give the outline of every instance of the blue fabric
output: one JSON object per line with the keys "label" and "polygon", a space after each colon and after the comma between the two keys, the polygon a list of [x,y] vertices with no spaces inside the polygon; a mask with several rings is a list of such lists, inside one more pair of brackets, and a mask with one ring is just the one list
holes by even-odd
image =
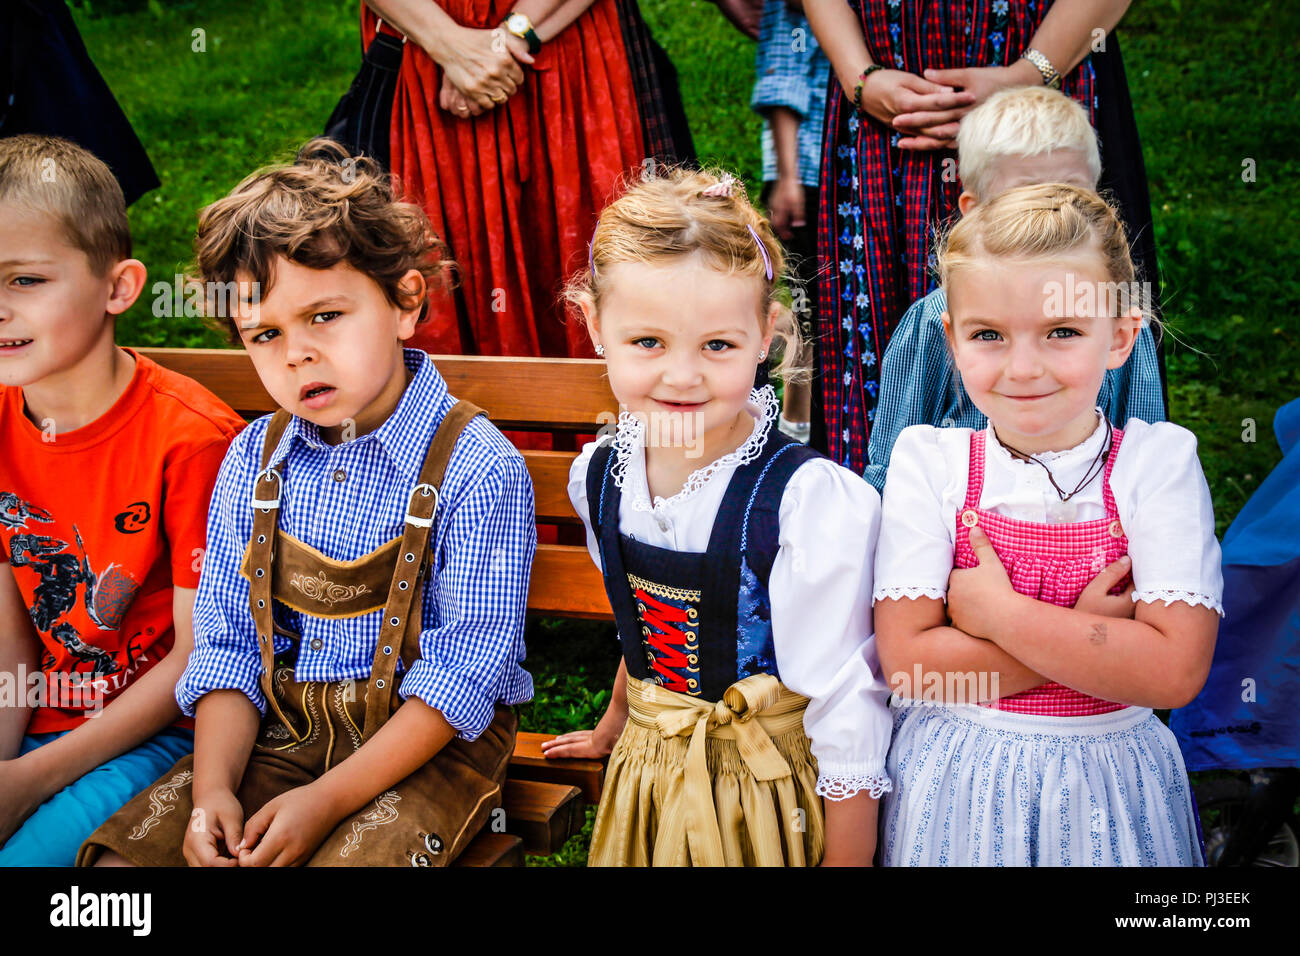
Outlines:
{"label": "blue fabric", "polygon": [[[532,678],[521,667],[528,581],[537,541],[532,483],[521,454],[481,415],[469,422],[457,443],[440,488],[432,544],[434,571],[425,588],[419,656],[397,689],[402,700],[414,695],[439,711],[463,739],[475,739],[490,725],[497,701],[512,705],[532,699]],[[402,533],[408,501],[435,429],[455,403],[431,360],[421,350],[405,349],[405,364],[414,374],[392,416],[374,432],[332,446],[323,441],[314,425],[294,416],[274,450],[269,464],[285,463],[278,527],[338,561],[357,560]],[[251,498],[269,415],[250,424],[232,443],[217,478],[208,519],[207,544],[194,612],[195,645],[175,692],[182,711],[192,715],[198,698],[215,689],[239,689],[265,714],[266,704],[259,682],[261,659],[249,604],[249,584],[238,571],[252,530]],[[382,609],[337,621],[298,613],[276,602],[275,622],[302,637],[295,667],[297,681],[366,680],[369,676],[381,626]],[[292,648],[293,640],[276,633],[276,653]]]}
{"label": "blue fabric", "polygon": [[[33,813],[0,850],[0,866],[72,866],[81,845],[89,835],[126,803],[168,771],[177,761],[193,751],[194,731],[180,728],[169,728],[137,747],[99,766],[52,796]],[[73,730],[24,736],[19,754],[26,754]]]}
{"label": "blue fabric", "polygon": [[768,111],[775,107],[787,107],[802,117],[798,134],[798,172],[801,183],[809,187],[819,187],[822,152],[822,135],[831,65],[820,47],[805,17],[790,10],[784,0],[766,0],[761,21],[756,61],[757,78],[751,100],[751,107],[765,117],[762,134],[763,182],[774,182],[778,179],[776,152]]}
{"label": "blue fabric", "polygon": [[[903,429],[915,424],[983,430],[988,421],[969,399],[955,372],[941,319],[947,305],[943,289],[936,289],[910,305],[891,338],[882,361],[880,391],[868,448],[869,462],[863,476],[883,494],[888,465],[894,443]],[[1150,423],[1166,420],[1155,341],[1149,327],[1143,327],[1127,363],[1107,372],[1097,402],[1112,423],[1120,427],[1132,417]]]}
{"label": "blue fabric", "polygon": [[1171,713],[1170,725],[1179,739],[1189,770],[1243,769],[1300,765],[1300,720],[1296,720],[1295,701],[1300,691],[1300,398],[1282,407],[1275,416],[1274,430],[1285,457],[1251,497],[1223,538],[1224,620],[1221,625],[1211,671],[1205,687],[1192,703]]}

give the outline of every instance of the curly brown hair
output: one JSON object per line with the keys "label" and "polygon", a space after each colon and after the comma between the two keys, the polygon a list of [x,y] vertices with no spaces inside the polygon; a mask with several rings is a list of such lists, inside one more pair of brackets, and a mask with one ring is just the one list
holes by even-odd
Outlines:
{"label": "curly brown hair", "polygon": [[[455,268],[445,244],[435,234],[423,209],[399,198],[388,174],[370,158],[350,154],[346,148],[331,139],[315,138],[300,148],[293,163],[264,167],[245,178],[228,195],[200,211],[191,281],[201,282],[205,288],[232,288],[238,277],[256,282],[261,300],[271,292],[277,256],[312,269],[328,269],[343,261],[376,281],[391,304],[403,309],[414,308],[413,291],[400,285],[402,277],[413,268],[424,276],[426,287],[419,322],[428,320],[428,293],[436,281],[452,282]],[[238,326],[232,315],[208,296],[205,322],[235,344],[241,344]]]}

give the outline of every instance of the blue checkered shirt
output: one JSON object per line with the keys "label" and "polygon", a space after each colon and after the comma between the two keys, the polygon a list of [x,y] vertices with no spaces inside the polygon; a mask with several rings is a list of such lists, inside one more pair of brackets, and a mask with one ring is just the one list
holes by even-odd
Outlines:
{"label": "blue checkered shirt", "polygon": [[[869,461],[863,476],[883,494],[889,460],[895,440],[904,428],[915,424],[983,430],[988,419],[973,405],[955,373],[941,318],[948,305],[941,287],[911,304],[890,339],[882,361],[879,397],[868,445]],[[1097,402],[1113,424],[1121,426],[1132,417],[1150,423],[1166,420],[1155,341],[1148,325],[1143,327],[1127,363],[1106,373]]]}
{"label": "blue checkered shirt", "polygon": [[[831,64],[818,44],[806,18],[790,10],[784,0],[766,0],[761,21],[756,64],[757,79],[751,99],[751,108],[765,116],[772,107],[787,107],[802,116],[798,134],[798,166],[800,182],[805,186],[818,187],[820,183],[823,126]],[[775,146],[770,121],[765,119],[762,134],[763,182],[774,182],[778,178]]]}
{"label": "blue checkered shirt", "polygon": [[[442,482],[432,538],[433,570],[425,585],[418,657],[399,685],[400,698],[416,697],[438,710],[463,739],[475,739],[489,726],[497,701],[512,705],[532,699],[532,678],[521,666],[527,591],[536,542],[533,487],[521,454],[481,415],[462,432]],[[284,462],[279,527],[336,560],[354,561],[402,533],[408,500],[436,427],[455,403],[434,364],[421,350],[405,349],[405,364],[414,374],[392,416],[375,431],[334,446],[323,442],[315,425],[294,416],[281,438],[269,463]],[[270,415],[252,422],[233,442],[220,469],[209,510],[207,540],[194,612],[194,648],[175,691],[180,708],[190,716],[202,695],[217,689],[240,689],[265,715],[266,701],[259,684],[261,658],[249,604],[249,582],[238,572],[252,529],[251,499]],[[301,636],[295,675],[299,681],[368,679],[381,626],[382,610],[336,621],[301,613],[275,602],[274,622]],[[275,651],[289,650],[295,642],[277,633]]]}

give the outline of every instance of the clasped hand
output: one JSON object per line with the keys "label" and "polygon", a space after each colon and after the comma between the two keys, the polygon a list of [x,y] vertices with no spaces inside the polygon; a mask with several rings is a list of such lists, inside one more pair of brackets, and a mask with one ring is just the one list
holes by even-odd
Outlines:
{"label": "clasped hand", "polygon": [[233,793],[225,790],[195,801],[195,810],[186,833],[183,854],[191,866],[293,866],[305,864],[340,821],[314,783],[286,791],[271,800],[243,823],[243,808]]}
{"label": "clasped hand", "polygon": [[927,69],[922,77],[900,70],[885,69],[872,73],[864,83],[861,96],[862,109],[879,121],[905,134],[898,142],[899,148],[917,150],[955,149],[960,118],[998,90],[1022,84],[1022,80],[1011,67],[968,67],[953,69]]}
{"label": "clasped hand", "polygon": [[443,72],[439,100],[441,108],[461,118],[480,115],[500,105],[517,92],[525,79],[521,64],[533,64],[535,58],[529,53],[526,41],[499,27],[492,29],[463,29],[450,41],[448,54],[440,64]]}

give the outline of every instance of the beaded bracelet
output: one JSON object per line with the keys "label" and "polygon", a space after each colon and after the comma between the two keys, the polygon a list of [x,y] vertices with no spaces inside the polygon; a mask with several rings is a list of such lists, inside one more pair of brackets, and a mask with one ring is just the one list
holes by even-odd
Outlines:
{"label": "beaded bracelet", "polygon": [[862,109],[860,98],[865,81],[870,74],[876,71],[884,69],[882,65],[876,64],[872,64],[863,70],[855,86],[853,100],[856,111],[861,113]]}

